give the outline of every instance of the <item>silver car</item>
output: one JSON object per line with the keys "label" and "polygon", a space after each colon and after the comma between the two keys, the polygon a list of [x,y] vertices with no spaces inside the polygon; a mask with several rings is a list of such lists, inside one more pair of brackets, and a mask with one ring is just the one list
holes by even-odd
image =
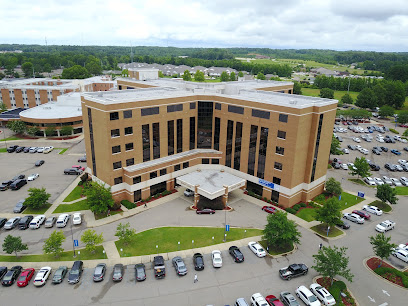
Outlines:
{"label": "silver car", "polygon": [[344,213],[343,216],[343,218],[347,219],[353,222],[360,224],[364,224],[364,218],[363,218],[356,214],[352,213],[351,214],[349,213]]}
{"label": "silver car", "polygon": [[47,218],[45,222],[45,225],[43,225],[47,228],[49,228],[53,227],[53,226],[56,221],[56,217],[52,216],[51,216]]}

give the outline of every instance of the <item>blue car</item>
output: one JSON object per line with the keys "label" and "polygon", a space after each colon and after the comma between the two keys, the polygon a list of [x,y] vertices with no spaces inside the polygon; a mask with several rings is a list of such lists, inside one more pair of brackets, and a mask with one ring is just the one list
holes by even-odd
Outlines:
{"label": "blue car", "polygon": [[392,148],[391,152],[396,155],[401,155],[401,152],[397,151],[399,150],[393,149]]}

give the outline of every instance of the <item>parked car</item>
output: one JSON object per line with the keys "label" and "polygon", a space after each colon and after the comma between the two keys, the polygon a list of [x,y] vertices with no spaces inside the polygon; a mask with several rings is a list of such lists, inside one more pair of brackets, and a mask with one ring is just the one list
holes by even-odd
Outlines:
{"label": "parked car", "polygon": [[25,178],[25,175],[24,174],[21,174],[17,175],[10,180],[13,182],[14,182],[18,180],[20,180]]}
{"label": "parked car", "polygon": [[389,185],[392,186],[393,184],[391,180],[387,176],[383,176],[382,179],[384,183]]}
{"label": "parked car", "polygon": [[44,164],[46,162],[43,160],[39,160],[35,162],[35,166],[38,167]]}
{"label": "parked car", "polygon": [[72,223],[75,225],[79,225],[83,222],[82,221],[81,213],[78,212],[73,214]]}
{"label": "parked car", "polygon": [[35,270],[36,269],[30,268],[26,269],[25,269],[21,272],[20,276],[17,281],[17,286],[19,287],[23,287],[27,286],[29,282],[32,278],[34,274]]}
{"label": "parked car", "polygon": [[222,267],[222,256],[220,251],[218,250],[213,250],[212,253],[212,261],[213,267],[218,268]]}
{"label": "parked car", "polygon": [[367,213],[363,211],[359,210],[353,210],[352,213],[356,214],[363,218],[367,220],[369,220],[371,216]]}
{"label": "parked car", "polygon": [[345,154],[349,154],[350,153],[349,150],[350,149],[344,148],[343,147],[342,152]]}
{"label": "parked car", "polygon": [[394,221],[388,220],[386,220],[380,223],[381,224],[376,225],[375,230],[381,233],[383,233],[387,231],[391,230],[395,227],[396,223]]}
{"label": "parked car", "polygon": [[49,228],[53,227],[53,226],[56,221],[56,217],[52,216],[51,216],[47,218],[45,222],[45,225],[43,225],[47,228]]}
{"label": "parked car", "polygon": [[348,213],[344,213],[343,216],[343,218],[347,219],[353,222],[360,224],[364,224],[364,218],[360,217],[360,216],[353,213],[352,214]]}
{"label": "parked car", "polygon": [[356,150],[356,147],[353,145],[349,144],[348,147],[350,150]]}
{"label": "parked car", "polygon": [[190,190],[191,189],[187,189],[184,191],[184,195],[187,197],[195,196],[194,195],[194,191]]}
{"label": "parked car", "polygon": [[276,208],[275,208],[271,206],[264,206],[263,205],[262,210],[268,213],[273,214],[276,212]]}
{"label": "parked car", "polygon": [[273,306],[284,306],[284,304],[274,295],[269,295],[265,297],[265,299],[268,303],[268,305]]}
{"label": "parked car", "polygon": [[113,272],[112,279],[114,282],[118,282],[122,281],[124,272],[124,268],[123,264],[115,264],[113,268]]}
{"label": "parked car", "polygon": [[20,219],[18,225],[19,223],[19,228],[20,230],[24,230],[28,228],[30,224],[30,223],[33,219],[34,217],[31,215],[27,215],[25,216]]}
{"label": "parked car", "polygon": [[332,165],[333,168],[336,169],[340,169],[341,168],[341,164],[336,162],[333,162]]}
{"label": "parked car", "polygon": [[21,146],[17,147],[15,151],[16,153],[20,153],[24,151],[25,147],[24,146]]}
{"label": "parked car", "polygon": [[383,146],[379,147],[383,150],[381,151],[388,152],[388,148]]}
{"label": "parked car", "polygon": [[361,141],[360,138],[356,137],[352,137],[352,140],[358,143],[362,142]]}
{"label": "parked car", "polygon": [[50,147],[45,147],[43,153],[46,154],[51,153],[49,152],[53,151],[54,147],[52,146],[48,146]]}
{"label": "parked car", "polygon": [[369,177],[365,177],[367,178],[364,178],[364,180],[368,185],[372,186],[376,186],[376,184],[373,178]]}
{"label": "parked car", "polygon": [[6,274],[3,276],[2,283],[3,286],[10,286],[14,284],[21,272],[23,268],[20,266],[14,266],[9,270],[8,270]]}
{"label": "parked car", "polygon": [[393,255],[398,258],[402,260],[407,263],[408,263],[408,251],[403,249],[397,248],[392,252],[392,256]]}
{"label": "parked car", "polygon": [[45,217],[46,219],[45,215],[39,215],[37,216],[33,219],[32,220],[29,225],[30,229],[36,229],[40,228],[40,227],[45,221]]}
{"label": "parked car", "polygon": [[46,147],[38,147],[36,153],[43,153],[43,152],[45,148]]}
{"label": "parked car", "polygon": [[188,271],[186,266],[182,258],[178,256],[177,256],[172,259],[172,263],[176,271],[176,272],[179,276],[183,276],[187,274]]}
{"label": "parked car", "polygon": [[10,188],[8,187],[14,182],[11,180],[3,182],[2,183],[0,186],[0,191],[4,191]]}
{"label": "parked car", "polygon": [[13,210],[14,213],[20,213],[24,211],[27,207],[28,206],[24,205],[25,200],[20,200],[16,205]]}
{"label": "parked car", "polygon": [[248,243],[248,245],[249,249],[258,257],[265,257],[266,255],[266,253],[262,246],[259,243],[252,241]]}
{"label": "parked car", "polygon": [[136,281],[144,281],[146,278],[145,265],[141,263],[135,265],[135,273]]}
{"label": "parked car", "polygon": [[364,204],[363,209],[368,212],[379,216],[383,214],[383,211],[377,207],[375,206],[369,205],[365,205]]}
{"label": "parked car", "polygon": [[399,150],[393,149],[392,148],[391,153],[392,153],[398,156],[401,155],[401,152],[397,151]]}
{"label": "parked car", "polygon": [[372,150],[372,154],[373,153],[377,155],[381,155],[380,151],[377,150],[373,148]]}
{"label": "parked car", "polygon": [[65,169],[64,172],[65,175],[78,175],[82,174],[83,171],[79,169],[73,168],[67,168],[69,169]]}
{"label": "parked car", "polygon": [[68,283],[73,284],[78,283],[82,275],[83,271],[83,262],[81,261],[75,261],[69,273],[68,278]]}
{"label": "parked car", "polygon": [[244,261],[244,256],[237,246],[231,246],[229,249],[229,253],[233,258],[235,262],[239,263]]}
{"label": "parked car", "polygon": [[215,210],[209,208],[206,208],[202,209],[198,209],[196,210],[196,214],[214,214],[215,212]]}
{"label": "parked car", "polygon": [[69,219],[70,215],[68,214],[61,214],[58,218],[56,222],[56,227],[61,228],[65,227]]}
{"label": "parked car", "polygon": [[379,185],[383,185],[385,183],[380,179],[382,178],[376,177],[373,178],[377,186]]}
{"label": "parked car", "polygon": [[251,303],[252,305],[267,306],[268,304],[264,297],[259,293],[256,293],[251,296]]}
{"label": "parked car", "polygon": [[341,228],[344,229],[348,229],[350,228],[350,224],[348,222],[341,220],[339,220],[339,221],[336,225]]}
{"label": "parked car", "polygon": [[83,156],[78,159],[78,162],[86,162],[87,160],[86,159],[86,155]]}
{"label": "parked car", "polygon": [[53,284],[58,284],[62,283],[62,282],[66,275],[68,270],[67,266],[60,266],[55,272],[52,281]]}
{"label": "parked car", "polygon": [[0,218],[0,228],[4,227],[4,226],[6,223],[7,222],[7,218]]}
{"label": "parked car", "polygon": [[399,171],[400,172],[404,170],[401,165],[397,164],[392,165],[395,167],[396,171]]}
{"label": "parked car", "polygon": [[8,153],[12,153],[16,151],[16,149],[20,146],[16,145],[14,145],[9,147],[8,146],[7,151]]}
{"label": "parked car", "polygon": [[313,295],[311,291],[309,289],[302,285],[296,289],[296,294],[306,305],[311,306],[321,306],[321,304],[315,295]]}
{"label": "parked car", "polygon": [[38,271],[36,276],[33,282],[34,285],[39,287],[45,285],[48,279],[51,274],[52,268],[47,266],[45,267],[43,267]]}
{"label": "parked car", "polygon": [[392,182],[394,186],[401,187],[402,185],[400,181],[398,179],[394,178],[390,178],[390,179]]}
{"label": "parked car", "polygon": [[93,279],[94,282],[98,282],[103,281],[106,271],[107,267],[105,263],[99,263],[95,268],[94,270]]}
{"label": "parked car", "polygon": [[18,190],[22,187],[27,184],[27,180],[23,179],[20,179],[15,181],[8,187],[12,190]]}
{"label": "parked car", "polygon": [[401,177],[400,180],[401,184],[405,186],[408,186],[408,178],[406,177]]}
{"label": "parked car", "polygon": [[195,253],[193,256],[193,261],[195,270],[198,271],[204,270],[204,261],[203,257],[201,253]]}
{"label": "parked car", "polygon": [[38,148],[36,147],[30,147],[29,152],[30,153],[36,153]]}
{"label": "parked car", "polygon": [[0,278],[1,280],[6,273],[7,273],[8,269],[7,267],[3,266],[1,267],[0,268]]}
{"label": "parked car", "polygon": [[284,291],[280,293],[280,298],[284,305],[287,306],[300,306],[296,299],[291,293],[287,291]]}
{"label": "parked car", "polygon": [[25,147],[23,151],[23,153],[29,153],[31,147]]}
{"label": "parked car", "polygon": [[27,177],[27,181],[32,181],[38,178],[39,176],[39,174],[38,173],[34,173],[32,174]]}
{"label": "parked car", "polygon": [[308,273],[308,268],[305,264],[301,263],[299,264],[292,264],[286,267],[280,269],[279,272],[280,277],[284,280],[291,280],[292,278],[300,276],[305,275]]}
{"label": "parked car", "polygon": [[16,217],[9,219],[6,223],[5,222],[4,229],[9,230],[13,229],[14,228],[18,225],[20,218],[21,217]]}
{"label": "parked car", "polygon": [[341,168],[344,170],[349,170],[348,165],[344,163],[342,165],[341,163]]}
{"label": "parked car", "polygon": [[336,304],[336,302],[334,298],[329,292],[327,289],[316,283],[314,283],[310,285],[310,289],[313,294],[320,300],[322,304],[327,306],[331,306]]}

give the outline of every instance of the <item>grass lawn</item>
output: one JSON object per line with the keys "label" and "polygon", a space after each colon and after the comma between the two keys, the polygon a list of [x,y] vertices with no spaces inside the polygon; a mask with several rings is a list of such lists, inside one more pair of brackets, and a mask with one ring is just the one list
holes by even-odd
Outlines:
{"label": "grass lawn", "polygon": [[314,214],[315,210],[316,209],[310,208],[304,208],[300,210],[296,213],[296,216],[300,218],[308,222],[315,220]]}
{"label": "grass lawn", "polygon": [[83,189],[81,186],[76,186],[71,192],[63,201],[64,202],[70,202],[81,198],[81,196]]}
{"label": "grass lawn", "polygon": [[0,153],[4,153],[7,152],[7,148],[0,148]]}
{"label": "grass lawn", "polygon": [[[271,255],[278,255],[292,251],[294,249],[294,245],[292,244],[293,245],[281,248],[277,248],[269,247],[269,249],[268,253]],[[267,249],[267,244],[266,240],[261,240],[263,241],[259,241],[259,242],[266,251]]]}
{"label": "grass lawn", "polygon": [[370,203],[369,205],[375,206],[384,211],[384,212],[388,212],[391,211],[391,207],[390,205],[383,202],[379,200],[377,200],[375,201]]}
{"label": "grass lawn", "polygon": [[[321,224],[311,227],[312,230],[321,235],[326,237],[327,235],[327,225],[325,224]],[[328,237],[336,237],[344,233],[343,232],[343,231],[335,227],[331,227]]]}
{"label": "grass lawn", "polygon": [[395,187],[395,189],[397,193],[397,195],[408,195],[408,187]]}
{"label": "grass lawn", "polygon": [[371,186],[365,183],[363,180],[359,179],[347,179],[350,181],[357,184],[362,185],[367,187],[376,188],[376,186]]}
{"label": "grass lawn", "polygon": [[61,150],[58,154],[64,154],[68,149],[69,148],[65,148]]}
{"label": "grass lawn", "polygon": [[[342,210],[349,207],[353,206],[358,203],[363,201],[364,199],[348,193],[344,192],[342,192],[340,202]],[[323,205],[325,201],[325,199],[323,199],[323,196],[328,196],[328,194],[326,193],[322,193],[322,194],[314,198],[313,201]]]}
{"label": "grass lawn", "polygon": [[55,258],[54,255],[50,254],[26,255],[24,255],[17,257],[14,255],[0,255],[0,261],[7,262],[42,262],[63,261],[86,260],[99,259],[103,259],[107,257],[103,252],[104,249],[102,245],[96,247],[96,250],[94,254],[92,254],[85,249],[76,249],[76,252],[80,250],[80,257],[78,254],[76,258],[73,257],[73,250],[63,252],[59,258]]}
{"label": "grass lawn", "polygon": [[[106,213],[102,213],[100,214],[94,213],[95,219],[96,220],[102,219],[108,217]],[[113,215],[119,214],[124,212],[122,210],[118,210],[116,211],[110,211],[110,215],[112,216]]]}
{"label": "grass lawn", "polygon": [[14,136],[10,136],[12,137],[9,137],[5,139],[3,138],[4,139],[0,139],[0,141],[7,141],[16,140],[20,140],[21,138]]}
{"label": "grass lawn", "polygon": [[[137,234],[129,245],[125,246],[122,242],[116,241],[115,243],[118,250],[123,249],[121,256],[136,256],[171,252],[175,251],[208,246],[221,243],[223,242],[224,234],[224,228],[202,227],[163,227],[145,231]],[[227,234],[227,241],[232,241],[242,239],[248,237],[257,236],[262,234],[262,230],[258,229],[230,228],[230,230]],[[194,240],[194,245],[192,244],[192,240]],[[178,246],[178,242],[180,242],[180,246]],[[156,245],[159,247],[156,249]]]}
{"label": "grass lawn", "polygon": [[[302,88],[302,95],[309,96],[313,96],[318,97],[320,93],[320,89],[308,88]],[[347,91],[334,91],[334,99],[339,100],[340,100],[343,95],[347,93]],[[355,101],[359,93],[350,91],[349,93],[350,95],[353,99]]]}
{"label": "grass lawn", "polygon": [[61,204],[55,209],[53,213],[61,213],[78,211],[83,210],[88,210],[87,200],[85,198],[84,200],[76,202],[72,204]]}
{"label": "grass lawn", "polygon": [[53,205],[51,204],[46,204],[46,205],[39,209],[35,210],[29,207],[27,207],[27,209],[22,212],[25,214],[43,214]]}

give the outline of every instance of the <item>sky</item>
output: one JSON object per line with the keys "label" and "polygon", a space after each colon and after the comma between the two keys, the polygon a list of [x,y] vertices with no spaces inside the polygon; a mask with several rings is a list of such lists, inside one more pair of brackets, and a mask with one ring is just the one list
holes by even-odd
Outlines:
{"label": "sky", "polygon": [[19,0],[15,1],[0,0],[0,43],[39,44],[44,45],[46,40],[49,45],[91,45],[205,47],[260,47],[284,49],[300,49],[311,48],[316,49],[389,51],[404,52],[408,51],[408,0],[235,0],[96,0],[92,1],[86,0]]}

